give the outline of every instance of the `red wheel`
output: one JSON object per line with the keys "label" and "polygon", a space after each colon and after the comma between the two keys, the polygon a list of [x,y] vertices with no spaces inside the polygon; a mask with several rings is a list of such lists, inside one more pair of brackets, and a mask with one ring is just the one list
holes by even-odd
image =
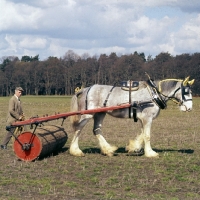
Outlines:
{"label": "red wheel", "polygon": [[[38,136],[30,132],[24,132],[18,136],[17,139],[18,140],[15,140],[13,145],[13,149],[15,153],[18,158],[24,161],[32,161],[36,159],[40,154],[42,149],[42,145],[40,140]],[[27,149],[23,149],[23,146],[28,146],[28,148]]]}

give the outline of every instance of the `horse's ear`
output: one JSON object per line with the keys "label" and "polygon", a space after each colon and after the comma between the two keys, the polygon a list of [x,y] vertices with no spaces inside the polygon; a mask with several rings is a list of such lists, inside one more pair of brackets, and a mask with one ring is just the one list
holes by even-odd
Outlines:
{"label": "horse's ear", "polygon": [[194,79],[190,81],[188,81],[188,83],[190,86],[193,85],[194,81],[196,80]]}
{"label": "horse's ear", "polygon": [[186,86],[188,82],[190,77],[188,76],[183,82],[183,86]]}

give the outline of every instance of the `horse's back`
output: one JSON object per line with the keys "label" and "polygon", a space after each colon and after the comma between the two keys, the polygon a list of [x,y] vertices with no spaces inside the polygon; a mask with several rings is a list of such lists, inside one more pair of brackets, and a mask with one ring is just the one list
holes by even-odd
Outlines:
{"label": "horse's back", "polygon": [[150,97],[148,92],[144,83],[144,81],[140,81],[137,89],[136,90],[122,89],[124,88],[119,86],[105,85],[99,85],[97,84],[87,88],[86,87],[79,102],[79,108],[80,106],[82,110],[84,106],[89,109],[91,109],[106,106],[114,106],[123,104],[127,103],[131,103],[130,100],[131,98],[131,101],[141,101],[141,97],[148,98]]}

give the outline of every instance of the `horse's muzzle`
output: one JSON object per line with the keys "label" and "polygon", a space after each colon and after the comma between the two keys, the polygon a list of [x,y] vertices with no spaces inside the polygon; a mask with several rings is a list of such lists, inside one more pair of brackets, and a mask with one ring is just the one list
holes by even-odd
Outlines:
{"label": "horse's muzzle", "polygon": [[188,112],[192,111],[192,106],[188,106],[188,108],[186,105],[182,104],[180,109],[182,109],[180,110],[184,112]]}

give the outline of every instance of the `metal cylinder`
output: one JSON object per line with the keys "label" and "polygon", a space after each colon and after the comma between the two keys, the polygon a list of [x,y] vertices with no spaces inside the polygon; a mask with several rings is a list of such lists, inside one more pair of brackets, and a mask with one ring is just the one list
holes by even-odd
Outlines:
{"label": "metal cylinder", "polygon": [[52,125],[50,126],[45,126],[35,129],[37,130],[33,133],[26,131],[20,134],[14,142],[13,147],[13,149],[16,155],[20,160],[27,161],[32,161],[40,157],[40,158],[50,154],[56,151],[57,151],[63,147],[67,141],[68,137],[63,127]]}

